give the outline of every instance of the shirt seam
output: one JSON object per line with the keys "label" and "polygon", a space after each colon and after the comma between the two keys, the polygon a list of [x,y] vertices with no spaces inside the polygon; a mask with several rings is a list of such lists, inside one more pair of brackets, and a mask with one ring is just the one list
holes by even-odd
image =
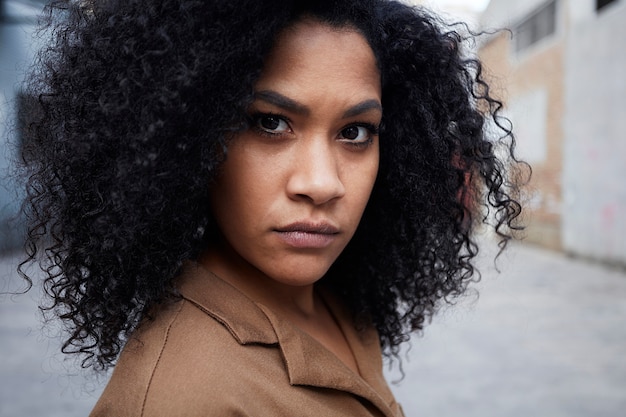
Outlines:
{"label": "shirt seam", "polygon": [[157,369],[168,341],[170,332],[173,325],[181,311],[183,307],[182,304],[168,325],[164,339],[156,361],[151,373],[145,392],[141,408],[141,412],[140,416],[143,417],[144,415],[145,409],[147,402],[147,398]]}

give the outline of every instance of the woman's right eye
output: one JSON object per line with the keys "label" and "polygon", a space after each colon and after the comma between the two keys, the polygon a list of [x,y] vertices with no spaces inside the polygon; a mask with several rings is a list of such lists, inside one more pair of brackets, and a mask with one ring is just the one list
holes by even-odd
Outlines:
{"label": "woman's right eye", "polygon": [[255,119],[255,124],[256,128],[268,133],[275,134],[279,134],[289,132],[290,128],[288,122],[284,118],[280,116],[270,115],[258,115]]}

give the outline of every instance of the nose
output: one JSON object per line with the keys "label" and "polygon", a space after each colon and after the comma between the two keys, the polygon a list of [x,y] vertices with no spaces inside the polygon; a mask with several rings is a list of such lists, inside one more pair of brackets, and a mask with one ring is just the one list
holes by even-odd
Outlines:
{"label": "nose", "polygon": [[331,141],[324,137],[300,139],[301,146],[297,147],[295,156],[293,160],[292,172],[287,185],[287,192],[290,198],[298,200],[305,199],[316,205],[321,205],[345,195],[345,188],[340,176],[339,162]]}

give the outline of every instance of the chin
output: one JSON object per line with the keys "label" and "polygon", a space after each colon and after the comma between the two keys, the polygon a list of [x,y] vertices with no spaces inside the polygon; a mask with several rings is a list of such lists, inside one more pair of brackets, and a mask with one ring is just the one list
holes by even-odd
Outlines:
{"label": "chin", "polygon": [[271,270],[265,271],[265,274],[273,280],[282,284],[292,286],[307,286],[315,284],[318,281],[326,274],[330,267],[330,266],[320,268],[319,261],[316,265],[312,266],[302,263],[291,268],[286,268],[279,271],[273,271]]}
{"label": "chin", "polygon": [[285,285],[297,287],[300,286],[309,286],[314,284],[322,278],[326,272],[318,274],[302,274],[302,270],[294,272],[293,274],[288,274],[271,277],[276,281],[281,283]]}
{"label": "chin", "polygon": [[314,283],[320,279],[326,274],[341,252],[335,248],[330,249],[318,250],[282,250],[270,257],[262,257],[250,258],[249,262],[271,278],[278,281],[293,285],[309,285]]}

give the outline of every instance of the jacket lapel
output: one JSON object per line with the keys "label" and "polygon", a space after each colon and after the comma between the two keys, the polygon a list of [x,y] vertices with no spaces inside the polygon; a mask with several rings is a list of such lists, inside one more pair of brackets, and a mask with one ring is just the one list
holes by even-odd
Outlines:
{"label": "jacket lapel", "polygon": [[[265,306],[259,305],[269,319],[277,335],[291,384],[334,389],[351,393],[367,400],[388,416],[394,415],[390,407],[394,400],[383,378],[381,385],[382,372],[378,371],[380,378],[374,377],[373,366],[367,362],[375,358],[379,362],[380,352],[377,339],[374,347],[362,345],[355,328],[350,336],[346,335],[357,360],[360,371],[364,372],[363,377],[357,375],[336,356],[312,337],[289,322],[277,316]],[[378,352],[378,356],[372,356],[372,348]]]}
{"label": "jacket lapel", "polygon": [[377,334],[374,328],[359,332],[353,327],[351,317],[330,294],[322,294],[324,299],[343,332],[354,354],[361,376],[357,375],[336,356],[312,337],[288,321],[279,317],[268,308],[253,301],[240,291],[195,262],[187,262],[177,280],[177,286],[182,296],[219,322],[227,329],[240,345],[255,344],[278,345],[282,353],[289,378],[290,384],[335,389],[351,393],[367,400],[387,416],[395,415],[390,406],[394,403],[394,399],[382,375],[382,358]]}
{"label": "jacket lapel", "polygon": [[257,307],[255,303],[243,293],[228,283],[224,281],[197,263],[190,262],[185,265],[183,272],[177,280],[177,286],[182,296],[226,327],[234,338],[242,345],[253,343],[266,344],[277,344],[278,340],[271,324],[264,313]]}

